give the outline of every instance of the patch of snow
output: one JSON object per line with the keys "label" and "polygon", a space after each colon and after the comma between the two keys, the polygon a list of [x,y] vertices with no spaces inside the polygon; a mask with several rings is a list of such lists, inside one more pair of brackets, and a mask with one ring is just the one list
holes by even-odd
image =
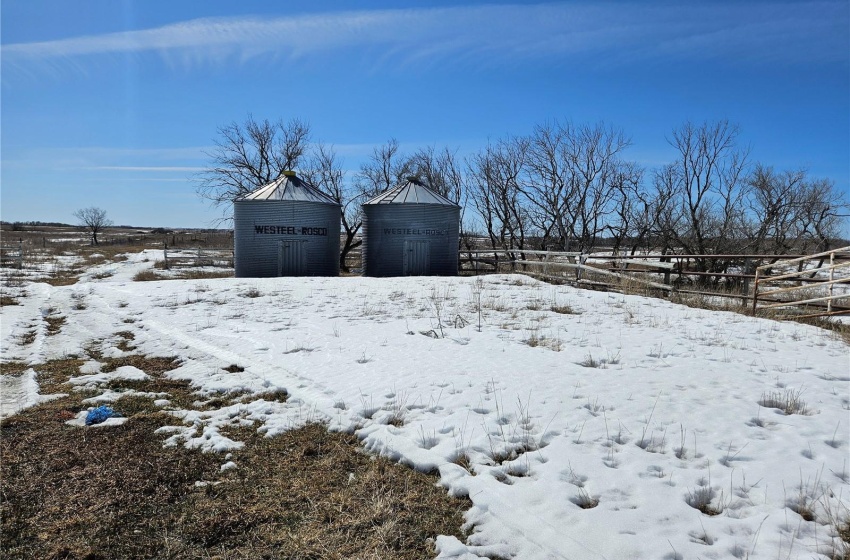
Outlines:
{"label": "patch of snow", "polygon": [[105,373],[104,372],[72,377],[67,382],[74,385],[93,385],[104,384],[114,380],[119,380],[142,381],[150,378],[145,372],[133,366],[121,366],[111,372]]}
{"label": "patch of snow", "polygon": [[19,375],[0,375],[0,418],[6,418],[26,408],[64,396],[64,394],[44,395],[39,394],[39,386],[36,380],[36,372],[31,368]]}

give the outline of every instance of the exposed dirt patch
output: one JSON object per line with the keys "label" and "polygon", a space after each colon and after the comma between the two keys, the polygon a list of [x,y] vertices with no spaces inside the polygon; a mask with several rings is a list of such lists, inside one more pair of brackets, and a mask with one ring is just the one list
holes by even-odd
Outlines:
{"label": "exposed dirt patch", "polygon": [[0,307],[7,306],[12,306],[20,304],[18,299],[8,296],[2,295],[4,296],[0,296]]}

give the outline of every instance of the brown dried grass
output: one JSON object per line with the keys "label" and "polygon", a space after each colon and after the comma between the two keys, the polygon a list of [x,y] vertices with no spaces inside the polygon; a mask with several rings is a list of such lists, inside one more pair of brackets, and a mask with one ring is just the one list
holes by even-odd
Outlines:
{"label": "brown dried grass", "polygon": [[48,324],[47,329],[47,336],[58,334],[61,330],[66,321],[66,317],[62,316],[49,316],[44,318],[45,322]]}
{"label": "brown dried grass", "polygon": [[154,271],[150,269],[146,269],[138,272],[133,276],[133,281],[155,281],[167,279]]}
{"label": "brown dried grass", "polygon": [[[124,395],[112,406],[129,418],[122,426],[103,428],[77,428],[63,423],[82,409],[85,393],[76,392],[26,410],[0,423],[0,477],[4,481],[0,500],[1,556],[5,558],[328,558],[423,558],[435,555],[431,539],[439,534],[461,535],[462,512],[470,507],[468,500],[449,498],[433,477],[364,453],[355,436],[330,432],[317,423],[269,439],[250,427],[232,428],[227,435],[245,442],[245,447],[232,453],[238,468],[221,472],[221,455],[162,446],[164,436],[154,430],[176,422],[175,418],[155,408],[152,396]],[[173,404],[189,409],[197,399],[187,382],[163,377],[180,362],[170,357],[129,356],[105,361],[105,372],[124,365],[134,365],[152,377],[144,381],[115,380],[108,388],[166,393]],[[60,389],[70,376],[77,375],[84,360],[68,358],[34,366],[44,389]],[[6,362],[2,373],[24,371],[26,364]],[[285,392],[273,396],[285,400]]]}

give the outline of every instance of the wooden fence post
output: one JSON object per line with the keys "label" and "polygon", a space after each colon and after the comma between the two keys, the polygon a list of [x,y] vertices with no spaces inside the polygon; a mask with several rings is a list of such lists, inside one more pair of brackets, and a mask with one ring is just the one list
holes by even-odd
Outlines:
{"label": "wooden fence post", "polygon": [[746,308],[747,304],[747,297],[749,294],[749,277],[747,276],[749,273],[749,269],[751,265],[751,260],[748,258],[746,258],[744,264],[744,274],[742,290],[742,295],[741,306]]}
{"label": "wooden fence post", "polygon": [[753,296],[752,313],[755,317],[757,309],[757,303],[759,283],[759,274],[760,270],[757,266],[755,273]]}
{"label": "wooden fence post", "polygon": [[830,299],[827,300],[827,315],[831,314],[832,310],[832,299],[833,294],[834,268],[834,252],[830,252],[830,265],[829,278],[828,295]]}

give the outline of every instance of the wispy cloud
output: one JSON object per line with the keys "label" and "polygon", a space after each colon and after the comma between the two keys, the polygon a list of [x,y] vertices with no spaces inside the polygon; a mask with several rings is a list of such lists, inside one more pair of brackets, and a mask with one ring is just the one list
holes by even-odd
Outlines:
{"label": "wispy cloud", "polygon": [[850,11],[845,0],[824,0],[811,2],[717,2],[705,4],[654,3],[569,3],[526,5],[501,5],[336,12],[275,18],[198,19],[152,28],[42,42],[9,44],[2,47],[3,68],[31,72],[38,63],[50,68],[84,69],[86,58],[130,53],[157,56],[170,66],[191,68],[199,64],[243,63],[261,56],[289,60],[335,51],[358,52],[371,63],[378,57],[403,63],[439,60],[486,60],[492,57],[522,59],[551,56],[607,55],[628,59],[660,57],[694,59],[725,57],[747,61],[847,61],[847,29]]}
{"label": "wispy cloud", "polygon": [[195,172],[204,170],[204,167],[182,166],[94,166],[85,168],[86,169],[108,171],[144,172]]}
{"label": "wispy cloud", "polygon": [[75,170],[150,173],[192,173],[204,169],[199,165],[207,160],[205,153],[212,148],[206,147],[123,148],[90,146],[88,147],[57,147],[33,149],[20,151],[4,149],[1,165],[4,171],[33,169],[63,171]]}

